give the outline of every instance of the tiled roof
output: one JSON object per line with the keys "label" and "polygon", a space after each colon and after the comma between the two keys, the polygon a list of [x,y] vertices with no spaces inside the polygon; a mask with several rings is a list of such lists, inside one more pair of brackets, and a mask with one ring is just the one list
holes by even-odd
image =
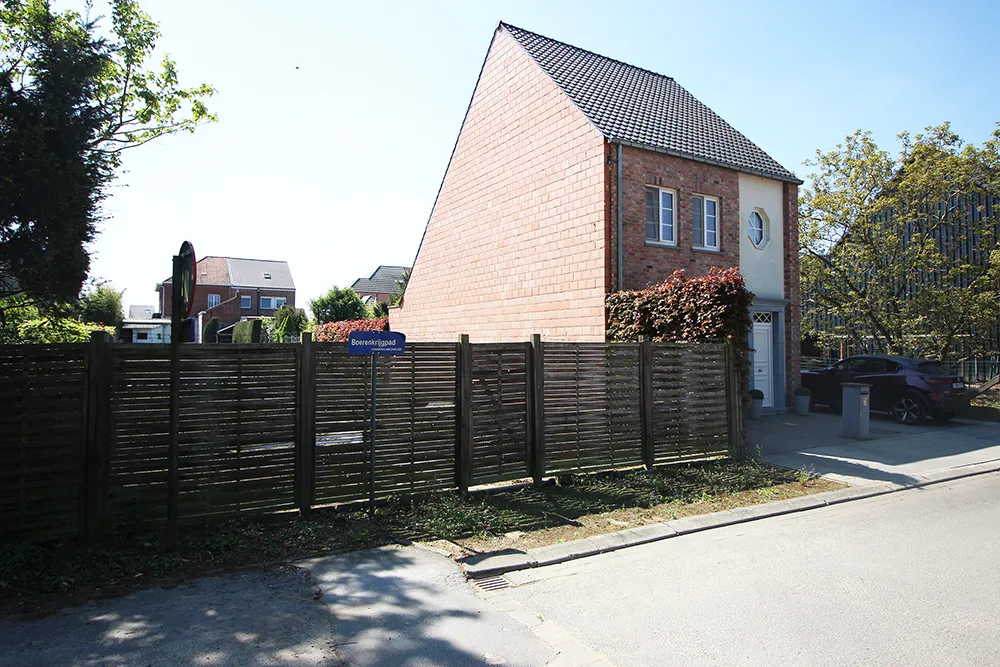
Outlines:
{"label": "tiled roof", "polygon": [[[284,261],[249,259],[212,256],[206,256],[197,260],[197,283],[203,285],[231,285],[235,287],[268,288],[280,290],[295,290],[294,284],[288,264]],[[162,282],[169,285],[172,279],[168,278]]]}
{"label": "tiled roof", "polygon": [[287,262],[281,261],[228,258],[229,270],[232,285],[242,287],[267,288],[289,290],[296,289]]}
{"label": "tiled roof", "polygon": [[397,291],[400,283],[404,280],[408,267],[394,266],[379,266],[369,279],[360,278],[353,283],[352,288],[355,292],[362,293],[383,293],[391,294]]}
{"label": "tiled roof", "polygon": [[610,141],[673,154],[779,180],[800,183],[799,179],[669,77],[629,65],[501,22],[501,27],[506,30]]}

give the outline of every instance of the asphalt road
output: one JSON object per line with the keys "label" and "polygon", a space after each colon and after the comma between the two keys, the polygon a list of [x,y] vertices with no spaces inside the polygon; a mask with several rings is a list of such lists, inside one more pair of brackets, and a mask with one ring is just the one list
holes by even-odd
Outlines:
{"label": "asphalt road", "polygon": [[506,575],[519,586],[494,595],[490,600],[497,606],[517,602],[621,665],[981,665],[1000,664],[1000,474],[991,474],[831,507],[703,532],[569,563]]}
{"label": "asphalt road", "polygon": [[501,665],[512,667],[541,667],[557,656],[557,650],[511,616],[478,597],[450,559],[421,549],[388,547],[317,559],[275,571],[237,574],[195,580],[176,588],[146,590],[126,597],[89,604],[34,621],[0,621],[0,667],[97,666],[139,666],[172,667],[186,665],[243,666],[466,667]]}

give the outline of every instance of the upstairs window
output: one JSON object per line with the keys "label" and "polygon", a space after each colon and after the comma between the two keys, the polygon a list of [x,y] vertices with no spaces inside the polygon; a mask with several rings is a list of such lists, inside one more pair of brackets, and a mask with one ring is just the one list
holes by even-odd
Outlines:
{"label": "upstairs window", "polygon": [[750,214],[748,221],[748,232],[749,238],[754,246],[758,248],[763,248],[768,244],[769,238],[769,221],[766,213],[761,208],[756,208]]}
{"label": "upstairs window", "polygon": [[221,295],[217,294],[207,294],[207,307],[210,309],[215,307],[219,305],[221,301]]}
{"label": "upstairs window", "polygon": [[260,302],[260,308],[263,310],[277,310],[286,303],[286,297],[261,297]]}
{"label": "upstairs window", "polygon": [[248,310],[252,308],[252,297],[248,295],[244,295],[240,297],[241,309]]}
{"label": "upstairs window", "polygon": [[646,238],[648,242],[670,245],[676,245],[675,203],[676,197],[673,191],[648,186],[645,191],[646,209]]}
{"label": "upstairs window", "polygon": [[718,219],[719,203],[718,199],[705,196],[695,195],[692,199],[692,217],[693,237],[692,244],[694,248],[714,250],[719,250],[718,227]]}

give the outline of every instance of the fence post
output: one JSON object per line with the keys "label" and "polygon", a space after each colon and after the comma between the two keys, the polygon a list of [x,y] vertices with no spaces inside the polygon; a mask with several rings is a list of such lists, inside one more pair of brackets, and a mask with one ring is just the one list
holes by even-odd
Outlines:
{"label": "fence post", "polygon": [[110,337],[106,331],[97,331],[92,333],[89,345],[89,365],[87,370],[86,439],[84,466],[83,513],[85,535],[89,538],[98,537],[105,528],[105,504],[108,492],[110,461],[110,423],[111,405],[110,396],[111,374]]}
{"label": "fence post", "polygon": [[544,352],[540,334],[532,334],[531,341],[532,352],[531,356],[532,398],[532,419],[533,445],[530,460],[530,467],[534,485],[540,486],[545,473],[546,459],[544,426],[545,422],[544,407]]}
{"label": "fence post", "polygon": [[460,338],[458,360],[458,400],[457,404],[458,430],[458,455],[456,459],[456,483],[461,493],[467,493],[472,479],[473,456],[472,447],[473,418],[472,407],[472,350],[468,334],[462,334]]}
{"label": "fence post", "polygon": [[651,339],[646,336],[641,336],[639,346],[640,374],[640,406],[642,449],[642,459],[647,470],[651,470],[654,465],[653,410],[652,381],[652,358]]}
{"label": "fence post", "polygon": [[735,460],[744,460],[746,456],[743,433],[742,398],[740,389],[741,383],[736,371],[735,358],[735,352],[732,340],[726,340],[724,346],[725,370],[725,384],[727,412],[727,428],[729,439],[728,443],[730,456]]}
{"label": "fence post", "polygon": [[311,332],[302,332],[299,348],[297,411],[298,415],[296,454],[297,469],[295,494],[300,516],[308,517],[314,499],[315,485],[315,357]]}

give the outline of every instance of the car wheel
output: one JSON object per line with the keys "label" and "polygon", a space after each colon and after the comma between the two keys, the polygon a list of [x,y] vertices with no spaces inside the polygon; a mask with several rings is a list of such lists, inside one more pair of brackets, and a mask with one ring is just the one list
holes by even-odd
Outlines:
{"label": "car wheel", "polygon": [[892,414],[895,421],[900,424],[913,425],[920,424],[927,417],[927,412],[923,400],[916,395],[908,394],[897,399],[893,405],[892,410]]}

